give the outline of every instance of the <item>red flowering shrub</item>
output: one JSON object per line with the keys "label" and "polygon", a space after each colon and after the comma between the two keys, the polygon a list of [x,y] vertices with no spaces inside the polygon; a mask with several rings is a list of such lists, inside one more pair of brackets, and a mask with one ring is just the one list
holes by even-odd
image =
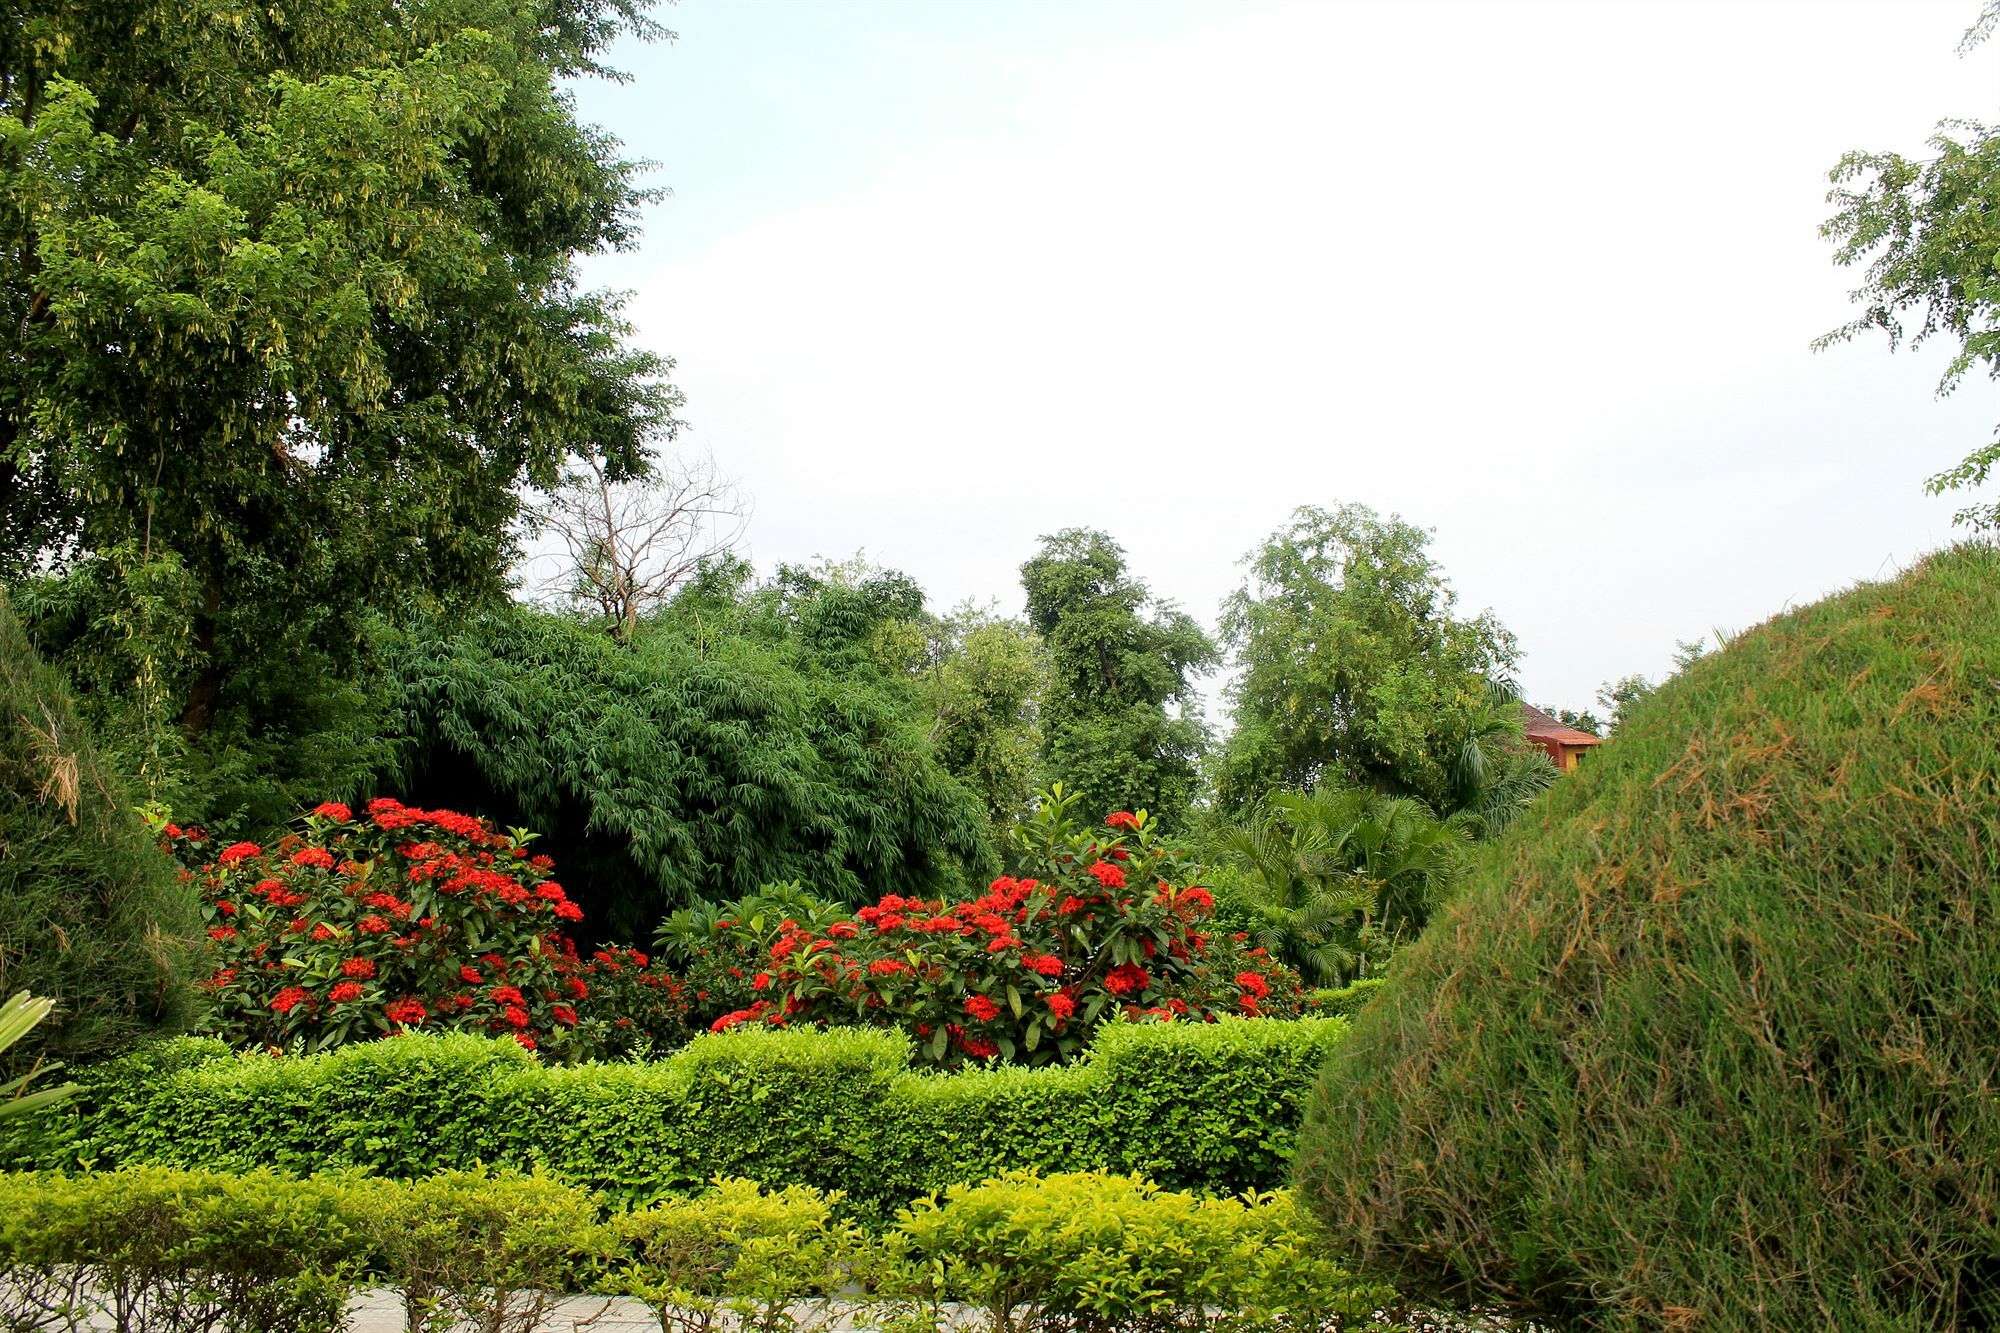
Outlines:
{"label": "red flowering shrub", "polygon": [[685,984],[660,963],[637,949],[611,947],[594,952],[586,966],[588,996],[579,996],[582,1019],[581,1038],[592,1056],[626,1056],[662,1054],[682,1043],[691,1033],[689,1025],[690,994]]}
{"label": "red flowering shrub", "polygon": [[732,901],[696,904],[667,918],[657,935],[661,961],[679,973],[687,1006],[687,1022],[697,1030],[709,1028],[720,1016],[752,1007],[760,997],[754,978],[768,966],[769,951],[783,933],[804,927],[837,935],[857,929],[846,909],[816,898],[795,883],[769,885]]}
{"label": "red flowering shrub", "polygon": [[[238,1045],[313,1050],[413,1027],[509,1035],[527,1047],[583,1054],[578,1005],[589,996],[597,968],[580,962],[562,927],[583,915],[552,878],[549,858],[530,855],[520,838],[455,812],[422,810],[378,798],[358,818],[346,805],[324,803],[272,848],[236,842],[198,872],[216,965],[205,986],[214,1000],[209,1029]],[[169,843],[199,838],[169,825],[163,831]]]}
{"label": "red flowering shrub", "polygon": [[1296,976],[1256,951],[1204,929],[1214,901],[1205,889],[1187,884],[1176,854],[1158,842],[1146,817],[1119,812],[1094,834],[1078,829],[1068,815],[1072,799],[1056,793],[1017,835],[1035,878],[1002,877],[981,897],[961,904],[890,896],[844,920],[810,927],[786,920],[762,956],[743,960],[752,1000],[714,1020],[716,1031],[751,1022],[810,1022],[902,1027],[915,1037],[920,1059],[947,1065],[998,1057],[1035,1065],[1066,1060],[1080,1051],[1099,1022],[1109,1017],[1206,1020],[1225,1013],[1295,1016],[1303,993]]}

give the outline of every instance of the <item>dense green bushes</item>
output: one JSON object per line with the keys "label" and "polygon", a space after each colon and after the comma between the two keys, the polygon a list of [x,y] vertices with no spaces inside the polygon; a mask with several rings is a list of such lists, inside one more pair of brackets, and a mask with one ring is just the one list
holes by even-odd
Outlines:
{"label": "dense green bushes", "polygon": [[1895,582],[1860,588],[1749,632],[1670,682],[1479,864],[1463,897],[1407,955],[1334,1056],[1301,1151],[1301,1180],[1315,1206],[1384,1275],[1418,1294],[1500,1302],[1578,1327],[1985,1329],[2000,1325],[2000,928],[2000,550],[1970,546],[1938,555]]}
{"label": "dense green bushes", "polygon": [[[829,628],[809,633],[778,613],[755,616],[732,595],[707,603],[691,592],[690,605],[650,626],[628,647],[573,622],[525,607],[500,607],[461,625],[434,624],[393,639],[387,662],[400,758],[392,786],[419,800],[546,830],[545,844],[593,924],[620,938],[636,938],[668,911],[697,899],[732,896],[796,880],[835,900],[857,901],[878,892],[941,894],[997,869],[986,843],[987,816],[975,795],[938,764],[905,686],[836,643]],[[865,635],[873,622],[864,614],[849,633]]]}
{"label": "dense green bushes", "polygon": [[444,1175],[414,1182],[138,1169],[78,1178],[0,1175],[0,1328],[78,1331],[89,1327],[219,1329],[232,1333],[334,1333],[356,1288],[389,1287],[402,1299],[411,1330],[534,1328],[561,1291],[637,1297],[673,1333],[737,1326],[765,1330],[819,1328],[846,1314],[862,1324],[937,1330],[954,1317],[944,1303],[961,1302],[1002,1330],[1084,1333],[1113,1329],[1320,1329],[1376,1327],[1373,1312],[1396,1305],[1393,1291],[1360,1283],[1328,1259],[1329,1240],[1282,1194],[1203,1199],[1111,1175],[1012,1176],[920,1201],[880,1234],[869,1235],[843,1216],[841,1196],[797,1187],[768,1192],[745,1180],[720,1180],[704,1195],[603,1216],[590,1194],[544,1177]]}
{"label": "dense green bushes", "polygon": [[37,658],[0,593],[0,999],[25,989],[56,1001],[58,1010],[15,1054],[32,1056],[53,1053],[68,1058],[104,1053],[137,1035],[184,1025],[192,1009],[192,943],[198,934],[195,892],[176,880],[172,862],[156,850],[117,778],[101,764],[76,718],[65,686]]}
{"label": "dense green bushes", "polygon": [[241,1171],[269,1167],[301,1175],[350,1168],[399,1179],[497,1165],[544,1168],[560,1178],[627,1200],[690,1191],[719,1175],[848,1191],[856,1208],[879,1215],[924,1193],[1021,1167],[1139,1171],[1171,1185],[1225,1193],[1283,1182],[1304,1090],[1345,1026],[1339,1019],[1112,1025],[1101,1031],[1087,1063],[1048,1070],[996,1069],[941,1075],[911,1073],[907,1040],[888,1031],[751,1029],[704,1036],[660,1063],[545,1067],[506,1039],[402,1036],[308,1057],[233,1056],[218,1042],[185,1039],[87,1072],[87,1090],[5,1144],[11,1165],[68,1169],[142,1163]]}

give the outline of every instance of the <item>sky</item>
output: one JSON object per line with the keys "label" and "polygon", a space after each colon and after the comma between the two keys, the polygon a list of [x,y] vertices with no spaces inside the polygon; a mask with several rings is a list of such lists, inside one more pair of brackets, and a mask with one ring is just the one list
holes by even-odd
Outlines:
{"label": "sky", "polygon": [[689,426],[673,447],[713,456],[754,501],[747,545],[758,567],[856,554],[915,576],[940,611],[968,598],[1020,613],[1019,568],[1043,534],[1076,525],[1109,531],[1141,579],[1213,628],[1247,554],[1301,506],[1359,502],[1424,527],[1467,615],[1490,607],[1519,638],[1524,692],[1544,706],[1585,707],[1605,679],[1667,672],[1676,641],[1736,631],[1860,580],[1884,578],[1953,538],[1954,498],[1925,496],[1922,482],[1991,436],[2000,394],[1983,378],[1937,398],[1946,347],[1891,353],[1880,336],[1815,353],[1811,341],[1847,320],[1858,272],[1836,268],[1820,235],[1830,168],[1851,148],[1919,150],[1940,118],[1990,115],[2000,97],[2000,43],[1956,54],[1979,0],[1480,3],[1210,0],[684,0],[658,12],[676,40],[616,49],[631,82],[578,87],[580,113],[618,136],[668,194],[646,210],[638,249],[586,262],[590,283],[628,290],[639,342],[674,360]]}

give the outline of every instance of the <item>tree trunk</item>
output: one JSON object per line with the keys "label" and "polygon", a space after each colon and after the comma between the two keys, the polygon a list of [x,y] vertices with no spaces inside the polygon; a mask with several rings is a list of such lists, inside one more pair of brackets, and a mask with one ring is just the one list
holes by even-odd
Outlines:
{"label": "tree trunk", "polygon": [[203,608],[193,619],[193,651],[196,665],[195,674],[181,718],[182,728],[190,740],[200,738],[212,724],[219,695],[222,677],[216,651],[222,591],[219,557],[210,567],[203,584]]}

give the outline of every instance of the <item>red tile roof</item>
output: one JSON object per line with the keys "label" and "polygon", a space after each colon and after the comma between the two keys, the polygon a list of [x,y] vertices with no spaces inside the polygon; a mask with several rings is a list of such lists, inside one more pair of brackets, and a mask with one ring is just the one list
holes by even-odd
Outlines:
{"label": "red tile roof", "polygon": [[1567,726],[1545,712],[1525,703],[1521,703],[1526,737],[1530,740],[1545,745],[1552,743],[1568,746],[1583,746],[1599,744],[1603,738]]}

